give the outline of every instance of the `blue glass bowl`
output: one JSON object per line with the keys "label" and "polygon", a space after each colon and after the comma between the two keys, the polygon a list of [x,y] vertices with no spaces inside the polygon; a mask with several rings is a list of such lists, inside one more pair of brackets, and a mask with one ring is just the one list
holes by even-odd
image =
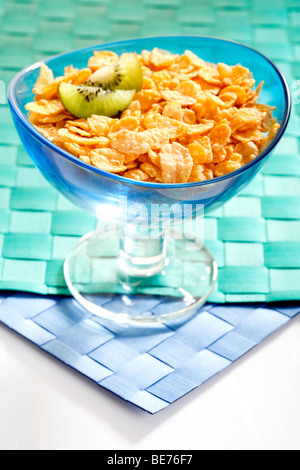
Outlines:
{"label": "blue glass bowl", "polygon": [[[133,277],[135,286],[144,285],[145,278],[149,287],[149,277],[159,273],[165,276],[167,269],[163,263],[166,251],[162,238],[157,243],[147,248],[128,232],[128,223],[134,219],[140,205],[146,210],[138,214],[146,223],[151,213],[151,223],[159,227],[164,220],[164,215],[161,211],[153,218],[152,207],[159,205],[166,207],[172,207],[171,218],[181,220],[185,217],[190,217],[216,209],[234,196],[251,181],[267,161],[283,135],[289,120],[291,103],[289,91],[285,79],[273,63],[255,50],[237,43],[214,38],[202,37],[157,37],[126,41],[87,48],[53,57],[44,61],[53,71],[55,76],[63,75],[65,66],[72,65],[78,68],[84,68],[95,50],[111,50],[120,55],[125,52],[140,52],[144,49],[152,50],[155,46],[182,55],[187,48],[207,62],[215,63],[222,62],[233,65],[239,63],[248,68],[253,74],[256,83],[265,82],[260,98],[261,102],[276,107],[274,114],[281,126],[273,141],[257,158],[238,170],[224,176],[203,182],[180,184],[168,184],[139,182],[106,172],[87,164],[53,144],[37,131],[28,120],[25,105],[35,99],[32,90],[38,77],[41,63],[37,63],[19,73],[9,85],[8,98],[14,123],[26,151],[45,178],[68,199],[79,207],[104,220],[126,225],[124,239],[121,248],[124,271],[128,270],[129,277]],[[88,297],[82,294],[82,284],[74,286],[75,281],[70,278],[70,270],[74,269],[78,273],[81,269],[85,278],[87,272],[78,263],[88,252],[85,239],[75,251],[67,263],[65,272],[68,287],[79,302],[93,313],[117,321],[144,321],[137,315],[128,315],[128,307],[135,293],[129,286],[133,283],[120,281],[130,293],[131,298],[123,303],[118,320],[116,312],[107,312]],[[185,315],[193,308],[197,308],[207,300],[216,280],[216,271],[215,266],[207,250],[202,265],[205,272],[199,270],[199,279],[203,280],[208,273],[208,281],[198,295],[184,291],[185,301],[184,306],[169,309],[170,314],[164,314],[157,318],[144,320],[150,322],[163,321]],[[131,262],[131,255],[136,260],[135,268]],[[143,264],[146,252],[149,260]],[[91,283],[86,284],[92,293]],[[164,285],[160,277],[158,284]]]}
{"label": "blue glass bowl", "polygon": [[187,48],[206,61],[214,63],[222,62],[230,64],[240,63],[251,70],[257,83],[264,79],[265,83],[261,96],[261,102],[276,107],[275,115],[281,127],[274,140],[266,150],[256,159],[240,169],[224,176],[203,182],[183,184],[163,184],[132,181],[120,176],[109,173],[88,165],[52,143],[39,133],[28,120],[25,105],[34,99],[32,89],[39,75],[40,63],[35,64],[19,73],[11,82],[8,92],[8,98],[17,131],[27,152],[46,179],[75,204],[96,216],[106,217],[105,206],[109,206],[108,220],[122,221],[122,213],[118,210],[120,196],[126,197],[128,205],[139,203],[148,205],[165,203],[170,204],[176,203],[184,204],[188,203],[196,207],[203,204],[206,212],[216,209],[239,192],[245,185],[249,183],[266,162],[285,131],[290,116],[290,99],[289,92],[285,79],[275,65],[264,56],[252,49],[234,42],[204,37],[164,37],[133,40],[92,47],[60,55],[44,61],[53,71],[56,76],[63,75],[65,66],[71,64],[79,68],[84,68],[93,51],[109,49],[119,54],[126,52],[140,52],[144,49],[150,50],[157,46],[181,55]]}

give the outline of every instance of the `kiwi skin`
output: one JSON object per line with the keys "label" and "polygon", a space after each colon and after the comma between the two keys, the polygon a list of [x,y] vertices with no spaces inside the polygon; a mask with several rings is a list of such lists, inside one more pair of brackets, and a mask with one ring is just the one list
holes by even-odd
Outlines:
{"label": "kiwi skin", "polygon": [[143,82],[143,76],[141,64],[138,58],[137,54],[128,54],[123,58],[118,63],[102,67],[93,74],[91,76],[86,83],[87,86],[99,87],[105,90],[112,90],[121,89],[125,90],[134,89],[139,92],[142,88]]}
{"label": "kiwi skin", "polygon": [[58,91],[60,99],[67,110],[72,114],[78,118],[87,118],[93,115],[102,115],[112,117],[116,116],[127,108],[131,102],[135,94],[135,90],[123,90],[105,91],[100,88],[83,86],[77,86],[62,82],[59,86]]}

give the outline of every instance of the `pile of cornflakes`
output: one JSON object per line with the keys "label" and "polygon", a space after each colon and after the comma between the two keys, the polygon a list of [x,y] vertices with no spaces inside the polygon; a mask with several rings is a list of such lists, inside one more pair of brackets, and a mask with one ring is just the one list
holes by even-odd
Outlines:
{"label": "pile of cornflakes", "polygon": [[63,77],[54,78],[52,71],[42,63],[39,79],[34,87],[35,101],[27,105],[30,122],[51,141],[83,161],[100,169],[139,181],[166,183],[189,183],[203,181],[222,176],[238,169],[258,156],[270,143],[280,127],[273,115],[274,107],[257,103],[263,82],[254,90],[255,81],[248,69],[240,65],[231,66],[221,63],[215,65],[206,63],[189,50],[182,55],[175,55],[156,48],[152,51],[144,50],[139,57],[143,72],[143,87],[125,111],[117,118],[94,115],[87,119],[77,119],[66,110],[59,98],[57,88],[62,81],[77,85],[84,84],[93,72],[105,65],[118,62],[118,55],[110,51],[95,51],[86,68],[81,70],[68,66]]}

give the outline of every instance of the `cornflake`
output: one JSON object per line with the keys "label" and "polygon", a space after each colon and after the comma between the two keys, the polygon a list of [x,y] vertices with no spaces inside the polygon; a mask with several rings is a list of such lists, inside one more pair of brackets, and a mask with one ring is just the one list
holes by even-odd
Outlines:
{"label": "cornflake", "polygon": [[230,65],[225,63],[209,64],[189,50],[180,55],[155,48],[151,51],[143,50],[139,56],[143,74],[143,86],[125,111],[115,118],[94,115],[86,119],[78,119],[66,110],[58,96],[58,87],[62,81],[79,86],[84,84],[95,70],[118,62],[120,58],[114,51],[95,51],[86,68],[78,69],[71,65],[66,67],[62,76],[55,78],[51,69],[45,64],[41,65],[39,77],[33,89],[35,100],[26,105],[29,120],[41,134],[82,161],[105,171],[138,181],[172,184],[201,182],[227,174],[240,168],[255,158],[270,145],[280,127],[273,115],[275,108],[258,102],[264,81],[256,85],[250,70],[239,64]]}
{"label": "cornflake", "polygon": [[162,149],[159,155],[161,168],[162,179],[164,183],[184,183],[188,182],[193,166],[193,160],[188,149],[176,142],[171,143],[173,144],[166,144]]}

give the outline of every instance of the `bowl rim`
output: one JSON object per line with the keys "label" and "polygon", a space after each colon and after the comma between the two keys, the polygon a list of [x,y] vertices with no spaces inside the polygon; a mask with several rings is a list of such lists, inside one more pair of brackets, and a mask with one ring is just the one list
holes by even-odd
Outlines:
{"label": "bowl rim", "polygon": [[[87,47],[54,55],[42,60],[36,62],[20,71],[11,81],[9,85],[7,95],[9,104],[12,111],[22,124],[35,138],[62,157],[85,169],[96,173],[102,176],[124,184],[156,189],[161,189],[165,188],[169,189],[192,188],[214,184],[221,182],[239,175],[243,173],[263,160],[276,146],[281,139],[287,127],[290,118],[291,110],[291,97],[289,88],[285,77],[275,64],[267,57],[255,49],[239,42],[216,37],[204,36],[192,36],[188,35],[172,36],[157,36],[132,39],[112,42]],[[40,133],[30,122],[18,105],[15,94],[16,87],[20,79],[29,72],[41,67],[42,62],[46,64],[51,61],[60,58],[79,53],[97,50],[104,50],[110,47],[131,45],[137,43],[141,43],[149,41],[159,41],[164,39],[177,40],[207,40],[237,45],[256,54],[269,63],[274,69],[281,81],[285,97],[285,108],[281,126],[275,137],[266,149],[253,160],[247,164],[236,170],[222,176],[203,181],[190,183],[159,183],[138,181],[105,171],[84,162],[56,145]]]}

